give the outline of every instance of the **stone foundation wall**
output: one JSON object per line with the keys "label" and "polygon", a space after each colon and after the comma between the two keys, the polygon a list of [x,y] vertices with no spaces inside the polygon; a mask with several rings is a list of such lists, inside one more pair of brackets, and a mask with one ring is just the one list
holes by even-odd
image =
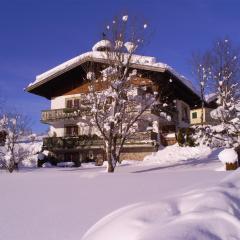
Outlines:
{"label": "stone foundation wall", "polygon": [[137,147],[133,146],[126,148],[124,148],[122,154],[121,152],[120,160],[143,160],[145,156],[149,155],[154,152],[156,152],[156,150],[154,146],[148,145],[150,146],[139,146]]}
{"label": "stone foundation wall", "polygon": [[[67,153],[71,153],[78,154],[78,157],[81,162],[87,162],[91,159],[94,159],[97,165],[101,165],[105,159],[105,154],[102,148],[87,148],[85,149],[67,149],[63,150],[53,151],[55,154],[58,161],[67,161],[69,160],[65,158]],[[129,146],[123,149],[123,153],[122,151],[120,158],[120,161],[125,160],[143,160],[145,156],[149,155],[154,152],[156,152],[156,148],[154,146],[150,145],[146,146],[142,145],[136,146],[132,145],[134,146]],[[90,154],[93,156],[90,158]]]}
{"label": "stone foundation wall", "polygon": [[122,153],[120,157],[120,161],[125,160],[143,160],[145,156],[149,155],[150,154],[152,153],[150,152],[130,152],[132,153],[128,152],[130,153]]}

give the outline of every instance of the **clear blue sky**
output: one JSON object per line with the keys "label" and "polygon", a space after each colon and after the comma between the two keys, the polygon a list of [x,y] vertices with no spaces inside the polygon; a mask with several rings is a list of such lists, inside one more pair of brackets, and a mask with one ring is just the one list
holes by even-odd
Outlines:
{"label": "clear blue sky", "polygon": [[148,21],[151,28],[154,32],[149,45],[145,50],[146,55],[155,56],[159,60],[172,66],[179,72],[192,79],[190,67],[188,61],[193,51],[207,49],[215,38],[227,36],[233,39],[236,43],[240,43],[240,0],[234,0],[119,0],[85,0],[0,0],[0,90],[6,99],[8,105],[29,116],[33,122],[33,130],[37,132],[44,131],[47,126],[40,123],[40,111],[49,108],[49,101],[40,97],[23,92],[23,88],[35,79],[35,76],[79,54],[90,50],[92,46],[100,37],[106,23],[112,20],[113,16],[126,11],[133,15],[144,16]]}

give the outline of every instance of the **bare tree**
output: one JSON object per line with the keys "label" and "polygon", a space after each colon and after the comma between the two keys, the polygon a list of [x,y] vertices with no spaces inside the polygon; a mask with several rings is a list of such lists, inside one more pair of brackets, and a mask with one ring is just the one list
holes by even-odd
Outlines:
{"label": "bare tree", "polygon": [[[240,90],[239,86],[240,76],[240,52],[238,47],[234,46],[231,40],[226,38],[224,39],[220,39],[216,41],[211,49],[206,52],[203,56],[207,57],[207,61],[202,63],[201,68],[203,74],[198,77],[203,80],[206,69],[209,69],[207,77],[209,83],[207,91],[212,91],[216,94],[218,107],[211,112],[211,117],[217,121],[222,128],[216,128],[207,127],[207,135],[212,138],[216,138],[219,140],[224,140],[227,144],[229,146],[240,143],[239,132],[240,134]],[[219,132],[219,129],[222,129],[222,132]]]}
{"label": "bare tree", "polygon": [[23,161],[23,154],[25,157],[25,154],[22,149],[18,146],[18,142],[22,136],[24,136],[27,130],[28,130],[26,117],[22,116],[21,114],[13,113],[7,113],[9,114],[4,114],[0,120],[0,128],[4,131],[6,132],[6,141],[4,147],[4,151],[2,151],[2,156],[1,161],[3,166],[11,172],[15,171],[13,170],[18,170],[18,164],[22,159]]}
{"label": "bare tree", "polygon": [[[128,14],[114,19],[111,24],[106,26],[106,30],[104,34],[104,39],[96,47],[102,51],[95,52],[96,56],[100,54],[105,61],[105,66],[101,69],[97,69],[96,65],[92,64],[86,68],[86,79],[89,83],[88,105],[90,106],[90,110],[87,114],[91,125],[96,127],[101,137],[104,141],[104,147],[106,156],[108,163],[108,172],[113,172],[118,161],[126,140],[137,130],[139,121],[145,121],[151,116],[151,110],[158,105],[158,110],[162,117],[170,119],[169,115],[161,109],[164,109],[164,102],[160,102],[158,92],[146,86],[139,87],[139,80],[141,76],[134,67],[134,64],[138,64],[147,60],[142,57],[135,55],[136,51],[140,49],[145,42],[144,37],[148,27],[147,23],[142,23],[134,19],[131,23]],[[159,118],[159,116],[152,115],[152,118]]]}
{"label": "bare tree", "polygon": [[203,128],[204,120],[204,114],[205,100],[205,96],[208,88],[210,88],[211,84],[209,81],[211,77],[212,71],[211,73],[212,64],[211,66],[211,61],[212,61],[210,52],[207,51],[206,53],[202,54],[198,53],[194,53],[191,60],[194,76],[195,76],[200,90],[201,104],[201,125]]}

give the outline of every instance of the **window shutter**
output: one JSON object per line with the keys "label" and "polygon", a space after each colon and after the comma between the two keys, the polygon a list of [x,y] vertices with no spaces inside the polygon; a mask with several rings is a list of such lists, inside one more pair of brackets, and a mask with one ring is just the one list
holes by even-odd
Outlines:
{"label": "window shutter", "polygon": [[72,100],[67,100],[66,104],[67,106],[65,107],[69,108],[72,108]]}
{"label": "window shutter", "polygon": [[79,108],[80,107],[80,103],[79,99],[74,99],[74,108]]}

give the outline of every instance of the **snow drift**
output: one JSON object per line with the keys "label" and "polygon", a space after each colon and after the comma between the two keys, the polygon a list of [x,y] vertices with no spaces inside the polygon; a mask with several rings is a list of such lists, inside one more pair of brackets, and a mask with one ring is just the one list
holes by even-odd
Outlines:
{"label": "snow drift", "polygon": [[167,165],[183,161],[194,159],[201,159],[205,158],[211,154],[212,150],[208,147],[203,145],[204,146],[190,147],[181,147],[177,145],[172,145],[174,146],[168,146],[157,152],[145,157],[143,163],[146,164],[152,164],[154,163],[158,164]]}
{"label": "snow drift", "polygon": [[139,203],[122,208],[105,217],[97,223],[83,236],[82,240],[135,240],[178,239],[190,240],[195,239],[202,239],[206,240],[219,239],[239,239],[240,233],[240,223],[239,219],[240,213],[239,203],[240,193],[240,170],[237,170],[221,182],[216,186],[202,190],[195,190],[179,196],[155,203]]}

